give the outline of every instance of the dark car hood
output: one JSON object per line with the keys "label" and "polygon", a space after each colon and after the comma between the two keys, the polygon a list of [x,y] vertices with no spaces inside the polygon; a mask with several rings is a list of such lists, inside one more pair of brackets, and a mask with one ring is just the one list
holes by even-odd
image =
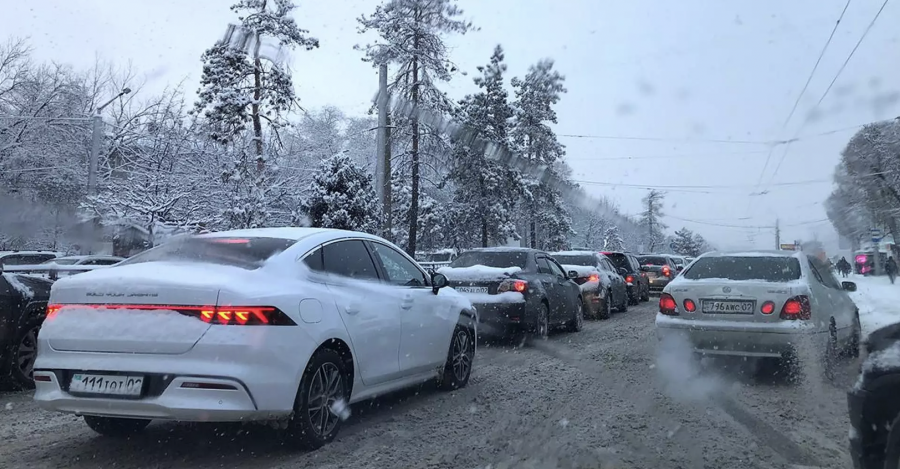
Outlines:
{"label": "dark car hood", "polygon": [[870,334],[865,343],[868,354],[884,350],[897,343],[900,342],[900,323],[895,323],[878,329]]}
{"label": "dark car hood", "polygon": [[3,273],[4,278],[13,288],[13,290],[19,293],[27,300],[47,301],[49,299],[51,287],[53,283],[51,280],[22,274],[8,273]]}

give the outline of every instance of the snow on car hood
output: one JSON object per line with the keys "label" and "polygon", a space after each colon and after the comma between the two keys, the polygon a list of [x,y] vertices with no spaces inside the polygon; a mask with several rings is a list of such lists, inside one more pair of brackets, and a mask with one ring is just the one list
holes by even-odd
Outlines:
{"label": "snow on car hood", "polygon": [[900,341],[891,346],[881,350],[876,351],[868,355],[862,366],[862,368],[854,388],[856,390],[862,389],[863,385],[864,377],[873,371],[888,370],[900,368]]}
{"label": "snow on car hood", "polygon": [[458,293],[472,303],[479,304],[496,304],[523,303],[525,300],[523,294],[518,292],[505,292],[497,294],[477,293]]}
{"label": "snow on car hood", "polygon": [[450,280],[494,280],[506,278],[523,270],[519,267],[508,267],[504,268],[492,267],[481,265],[474,265],[476,266],[458,268],[454,267],[440,267],[437,272],[443,274]]}

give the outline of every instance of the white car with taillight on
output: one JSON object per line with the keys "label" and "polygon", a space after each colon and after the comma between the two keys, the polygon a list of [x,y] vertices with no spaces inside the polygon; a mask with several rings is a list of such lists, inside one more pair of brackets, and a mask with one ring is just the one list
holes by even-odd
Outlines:
{"label": "white car with taillight on", "polygon": [[334,439],[350,404],[436,378],[448,390],[467,385],[476,348],[477,317],[471,303],[447,286],[446,277],[428,273],[394,245],[376,236],[349,231],[305,228],[265,228],[206,234],[170,241],[115,266],[61,279],[53,285],[46,319],[38,337],[39,345],[34,374],[36,401],[43,409],[80,414],[91,428],[104,435],[124,435],[142,430],[152,420],[201,421],[262,421],[285,429],[293,444],[314,449]]}
{"label": "white car with taillight on", "polygon": [[855,290],[856,286],[851,282],[840,283],[819,259],[801,252],[785,251],[766,252],[716,253],[704,254],[695,260],[677,277],[668,283],[660,297],[656,325],[658,336],[661,340],[675,337],[687,340],[696,351],[703,354],[791,360],[798,356],[798,347],[808,338],[815,347],[815,352],[824,362],[828,373],[838,354],[858,355],[860,328],[857,308],[846,292]]}

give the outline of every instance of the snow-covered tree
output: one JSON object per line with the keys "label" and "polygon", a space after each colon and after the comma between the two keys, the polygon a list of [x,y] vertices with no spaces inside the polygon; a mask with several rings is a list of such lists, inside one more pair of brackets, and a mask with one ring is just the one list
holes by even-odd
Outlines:
{"label": "snow-covered tree", "polygon": [[[390,85],[391,92],[404,95],[415,105],[446,112],[450,110],[450,103],[445,94],[436,87],[436,82],[450,80],[451,73],[457,69],[449,60],[444,37],[450,33],[464,34],[472,28],[471,23],[459,19],[463,12],[455,4],[455,0],[388,0],[385,4],[377,6],[373,15],[359,17],[360,32],[376,31],[381,39],[378,43],[357,47],[366,53],[365,59],[376,64],[395,64],[397,72]],[[409,141],[408,154],[409,158],[410,198],[407,232],[407,251],[412,255],[416,250],[418,235],[421,189],[420,184],[422,152],[430,145],[424,140],[444,138],[413,115],[407,122],[392,122],[398,126],[408,126]]]}
{"label": "snow-covered tree", "polygon": [[359,231],[374,233],[378,230],[378,206],[371,176],[365,173],[344,154],[339,154],[322,162],[319,170],[313,178],[311,196],[303,203],[303,209],[308,215],[312,226]]}
{"label": "snow-covered tree", "polygon": [[[232,37],[219,41],[202,55],[203,69],[195,110],[205,118],[212,139],[229,147],[232,158],[222,170],[222,181],[229,186],[230,199],[224,216],[236,227],[256,227],[267,223],[271,201],[270,188],[275,186],[276,172],[265,165],[269,156],[264,148],[264,122],[274,134],[285,124],[282,116],[296,105],[296,99],[292,79],[286,68],[260,56],[257,46],[267,40],[277,41],[280,47],[313,49],[319,46],[318,40],[308,35],[308,31],[299,28],[291,15],[294,6],[291,0],[240,0],[230,8],[239,15],[240,25],[237,32],[241,39],[235,44]],[[253,129],[247,136],[247,125]]]}
{"label": "snow-covered tree", "polygon": [[644,247],[647,252],[654,252],[665,244],[665,229],[668,227],[662,223],[664,193],[653,189],[642,199],[644,208],[641,213],[640,218],[640,222],[644,230]]}
{"label": "snow-covered tree", "polygon": [[[528,228],[529,245],[534,248],[544,244],[558,245],[556,241],[548,242],[549,237],[568,236],[571,231],[571,221],[558,188],[545,181],[550,180],[561,180],[559,168],[555,165],[565,154],[564,146],[559,143],[550,125],[557,123],[557,116],[553,107],[567,90],[563,85],[564,77],[557,71],[553,69],[553,60],[545,59],[530,67],[524,79],[512,78],[511,83],[515,91],[515,125],[511,135],[514,147],[524,157],[535,164],[545,165],[553,177],[531,182],[527,187],[524,218]],[[538,230],[539,226],[546,229]]]}
{"label": "snow-covered tree", "polygon": [[[399,172],[394,172],[392,179],[392,216],[393,220],[391,237],[393,242],[401,246],[409,244],[409,225],[410,207],[412,203],[412,193],[410,184],[407,176]],[[417,220],[417,232],[421,234],[422,242],[419,249],[429,249],[443,247],[444,235],[442,228],[446,218],[446,214],[434,199],[423,193],[420,197]]]}
{"label": "snow-covered tree", "polygon": [[708,243],[704,237],[699,234],[695,234],[693,238],[693,242],[696,249],[696,254],[690,257],[695,257],[706,252],[713,250],[713,247]]}
{"label": "snow-covered tree", "polygon": [[[454,185],[454,200],[458,206],[459,214],[466,218],[457,221],[465,225],[480,247],[488,247],[491,243],[500,244],[518,236],[513,217],[513,212],[519,199],[521,180],[519,173],[505,166],[486,159],[483,152],[472,148],[464,142],[457,142],[452,153],[452,168],[450,178]],[[457,115],[460,121],[479,132],[479,138],[505,146],[509,145],[508,130],[513,113],[503,81],[503,74],[506,69],[502,47],[498,45],[495,49],[488,65],[477,67],[482,75],[474,78],[474,82],[481,89],[478,93],[466,96],[460,103]]]}
{"label": "snow-covered tree", "polygon": [[698,244],[698,241],[702,241],[704,239],[689,229],[683,227],[682,229],[675,231],[672,243],[672,249],[676,254],[684,256],[695,257],[702,253],[703,246]]}
{"label": "snow-covered tree", "polygon": [[617,225],[613,225],[606,229],[603,235],[603,249],[611,251],[622,251],[626,249],[625,243],[620,233]]}

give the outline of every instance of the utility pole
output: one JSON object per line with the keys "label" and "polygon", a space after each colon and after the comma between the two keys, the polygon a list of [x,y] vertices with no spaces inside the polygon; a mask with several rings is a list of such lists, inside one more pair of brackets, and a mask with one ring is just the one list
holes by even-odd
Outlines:
{"label": "utility pole", "polygon": [[391,212],[391,167],[390,163],[391,153],[390,119],[388,109],[389,102],[388,89],[388,69],[387,64],[380,64],[379,69],[379,90],[377,106],[378,114],[378,121],[376,175],[376,189],[382,208],[382,235],[389,240],[392,227]]}
{"label": "utility pole", "polygon": [[776,250],[780,250],[780,244],[781,246],[780,239],[780,220],[776,218],[775,233],[775,243],[776,247],[775,248]]}
{"label": "utility pole", "polygon": [[648,217],[647,215],[648,223],[648,244],[647,249],[652,253],[655,248],[655,244],[653,238],[653,207],[654,199],[652,191],[648,199]]}

